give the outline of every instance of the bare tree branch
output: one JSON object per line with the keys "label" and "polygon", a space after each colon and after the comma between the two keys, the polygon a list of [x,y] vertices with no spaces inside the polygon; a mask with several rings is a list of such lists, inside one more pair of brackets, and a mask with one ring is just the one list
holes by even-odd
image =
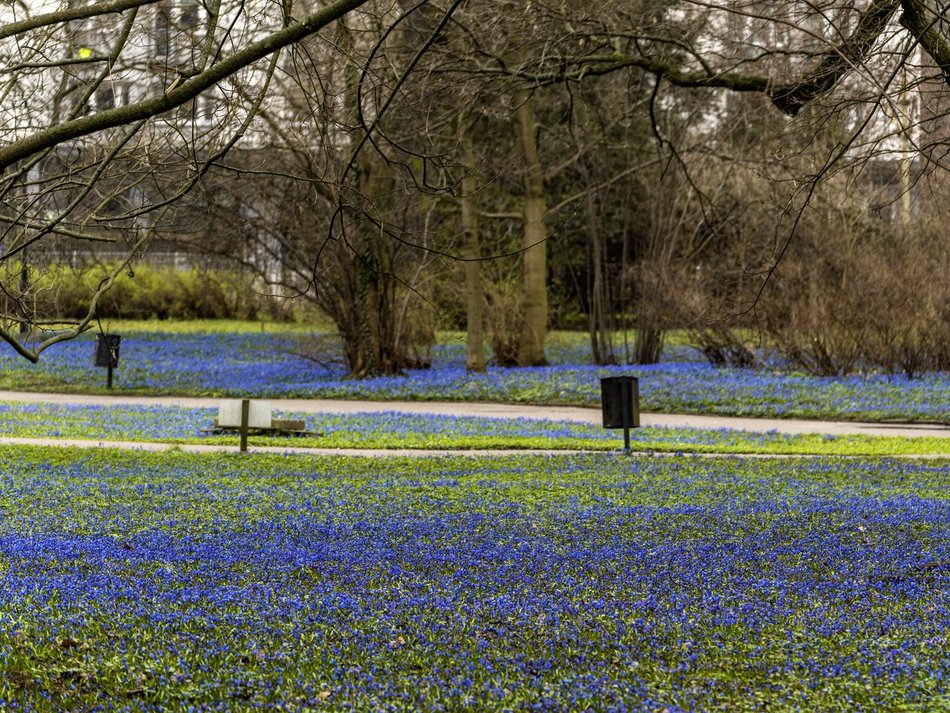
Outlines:
{"label": "bare tree branch", "polygon": [[950,44],[939,33],[936,28],[937,17],[931,21],[926,18],[926,8],[922,0],[903,0],[901,4],[903,9],[900,19],[900,24],[910,31],[924,49],[937,64],[943,74],[945,82],[950,86]]}
{"label": "bare tree branch", "polygon": [[296,43],[317,32],[349,12],[365,4],[369,0],[337,0],[299,22],[277,31],[209,66],[206,70],[183,82],[177,87],[159,96],[132,104],[81,117],[35,132],[0,149],[0,167],[6,167],[37,152],[67,141],[90,135],[97,132],[154,117],[184,104],[238,71],[264,58],[289,45]]}
{"label": "bare tree branch", "polygon": [[[768,96],[776,108],[788,115],[797,115],[803,107],[835,87],[848,75],[865,62],[901,5],[901,0],[874,0],[861,16],[852,33],[839,45],[830,47],[816,66],[794,81],[777,82],[770,75],[720,69],[716,69],[695,50],[689,52],[703,68],[699,70],[687,69],[678,60],[653,56],[646,52],[630,55],[618,53],[581,55],[577,57],[545,58],[545,63],[559,65],[558,70],[534,71],[529,64],[514,68],[499,64],[478,70],[486,74],[515,76],[539,85],[566,82],[577,82],[589,77],[601,76],[627,68],[637,68],[662,78],[674,86],[685,88],[717,88],[740,92],[762,93]],[[908,0],[903,5],[914,5],[920,6],[919,0]],[[681,42],[669,41],[663,43],[681,46]],[[937,36],[930,43],[936,44]],[[950,50],[946,56],[950,60]]]}
{"label": "bare tree branch", "polygon": [[162,0],[114,0],[110,2],[95,3],[86,5],[73,5],[61,10],[6,24],[0,27],[0,40],[40,28],[109,14],[121,13],[131,9],[157,3]]}

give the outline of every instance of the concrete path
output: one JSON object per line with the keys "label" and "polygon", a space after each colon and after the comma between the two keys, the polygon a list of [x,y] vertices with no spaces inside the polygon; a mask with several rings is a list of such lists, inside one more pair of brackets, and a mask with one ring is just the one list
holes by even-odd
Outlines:
{"label": "concrete path", "polygon": [[[447,402],[387,402],[314,399],[267,399],[278,411],[287,412],[344,414],[348,413],[385,412],[499,418],[520,418],[559,420],[600,425],[601,411],[595,408],[517,405],[489,403]],[[731,417],[705,415],[643,413],[641,417],[641,426],[687,427],[701,429],[724,429],[791,434],[856,435],[928,436],[950,438],[950,425],[928,424],[896,424]],[[72,404],[218,408],[219,398],[64,394],[0,391],[0,401]]]}

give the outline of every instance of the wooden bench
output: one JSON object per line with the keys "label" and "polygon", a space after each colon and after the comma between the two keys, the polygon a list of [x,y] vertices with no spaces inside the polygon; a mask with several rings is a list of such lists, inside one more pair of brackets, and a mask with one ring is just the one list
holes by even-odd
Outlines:
{"label": "wooden bench", "polygon": [[262,400],[240,399],[226,399],[219,402],[218,416],[214,421],[212,432],[228,432],[238,431],[241,437],[240,448],[241,452],[246,452],[248,435],[252,433],[259,435],[321,435],[307,431],[305,421],[289,419],[274,419],[271,402]]}

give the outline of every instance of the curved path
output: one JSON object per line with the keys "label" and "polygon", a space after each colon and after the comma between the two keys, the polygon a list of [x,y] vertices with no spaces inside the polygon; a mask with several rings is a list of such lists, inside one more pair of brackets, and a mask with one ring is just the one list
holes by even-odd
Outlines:
{"label": "curved path", "polygon": [[[336,413],[396,412],[422,414],[500,418],[526,418],[570,421],[597,425],[601,423],[601,411],[595,408],[456,402],[391,402],[312,399],[266,399],[278,411],[309,413]],[[642,413],[641,426],[687,427],[712,430],[723,429],[791,434],[854,435],[928,436],[950,438],[950,425],[930,424],[894,424],[761,418],[746,418],[710,415],[668,414]],[[217,408],[221,399],[206,397],[162,397],[127,395],[89,395],[0,391],[0,401],[118,406],[123,405]]]}

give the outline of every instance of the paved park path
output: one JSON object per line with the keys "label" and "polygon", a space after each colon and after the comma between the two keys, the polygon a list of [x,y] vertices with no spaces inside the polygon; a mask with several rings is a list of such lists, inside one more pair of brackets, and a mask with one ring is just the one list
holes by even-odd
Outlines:
{"label": "paved park path", "polygon": [[[415,401],[404,402],[318,399],[266,399],[277,410],[287,413],[331,413],[335,414],[392,412],[457,416],[472,416],[509,419],[518,418],[558,420],[598,425],[602,422],[600,408],[490,403]],[[641,426],[684,427],[715,430],[723,429],[794,434],[927,436],[950,438],[950,424],[922,424],[754,418],[708,415],[641,413]],[[39,403],[117,406],[131,405],[188,408],[218,408],[221,398],[208,397],[64,394],[6,391],[0,390],[0,401]]]}

